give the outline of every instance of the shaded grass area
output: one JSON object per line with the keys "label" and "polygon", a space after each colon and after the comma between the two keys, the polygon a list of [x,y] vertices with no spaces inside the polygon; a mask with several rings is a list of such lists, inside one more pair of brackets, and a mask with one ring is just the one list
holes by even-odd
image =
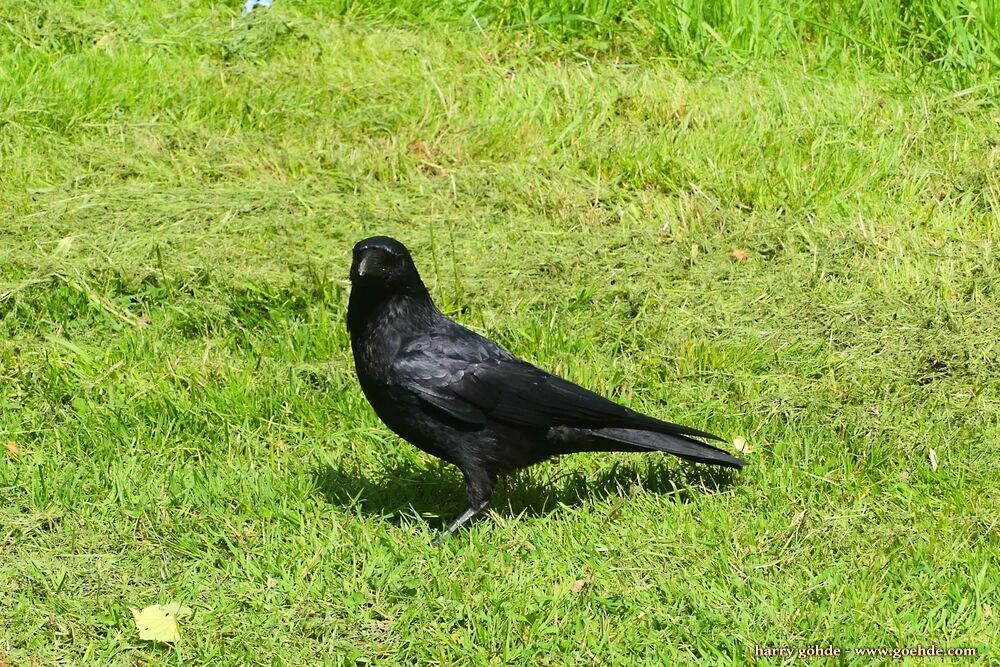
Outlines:
{"label": "shaded grass area", "polygon": [[[36,8],[7,8],[7,30],[24,44],[75,52],[86,50],[112,27],[118,37],[170,49],[190,49],[230,59],[261,56],[281,40],[311,41],[307,21],[362,21],[383,25],[448,25],[464,31],[495,35],[514,33],[530,41],[535,52],[618,57],[664,56],[695,69],[741,70],[779,57],[817,68],[840,67],[860,60],[866,65],[956,87],[996,84],[990,80],[1000,71],[1000,5],[994,0],[923,0],[903,3],[886,0],[800,0],[796,2],[725,0],[679,0],[675,2],[598,0],[530,0],[523,2],[484,0],[393,1],[377,0],[328,0],[293,4],[268,30],[247,34],[241,28],[260,19],[256,14],[227,35],[220,29],[236,14],[236,3],[227,8],[216,3],[188,3],[182,12],[162,3],[125,4],[102,8],[71,8],[60,2]],[[220,37],[191,41],[191,32],[213,26]]]}
{"label": "shaded grass area", "polygon": [[594,54],[621,53],[655,53],[700,67],[740,69],[757,62],[788,57],[814,67],[838,66],[858,59],[877,67],[885,67],[922,78],[926,76],[960,86],[982,82],[1000,69],[1000,5],[993,1],[931,0],[903,3],[876,0],[775,2],[681,0],[676,2],[593,0],[548,0],[525,2],[339,2],[321,6],[324,13],[396,18],[425,22],[448,21],[481,29],[501,28],[540,33],[548,39]]}
{"label": "shaded grass area", "polygon": [[[0,54],[0,440],[18,445],[0,453],[0,654],[8,662],[131,664],[140,659],[188,664],[533,663],[742,662],[753,645],[974,646],[990,656],[998,610],[998,325],[1000,169],[995,81],[980,67],[971,91],[849,61],[821,72],[783,55],[720,72],[661,59],[654,47],[580,50],[596,33],[555,35],[557,23],[510,29],[549,9],[498,7],[483,30],[442,23],[398,28],[372,5],[278,5],[236,25],[211,4],[90,11],[52,2],[35,11],[5,7]],[[355,382],[344,322],[350,246],[372,232],[394,234],[409,244],[433,293],[445,310],[521,355],[641,410],[752,443],[751,466],[734,477],[653,457],[581,454],[521,474],[501,487],[492,514],[438,551],[429,540],[463,505],[460,477],[390,435],[371,413]],[[175,649],[139,642],[128,608],[175,600],[195,608]],[[458,5],[400,12],[416,23],[458,14]],[[642,19],[636,10],[607,5],[607,15]],[[804,40],[811,60],[824,47]]]}

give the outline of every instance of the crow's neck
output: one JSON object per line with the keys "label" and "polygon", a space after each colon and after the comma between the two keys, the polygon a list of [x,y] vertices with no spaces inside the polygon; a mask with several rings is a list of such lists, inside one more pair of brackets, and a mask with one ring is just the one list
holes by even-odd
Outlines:
{"label": "crow's neck", "polygon": [[348,327],[353,341],[365,341],[382,337],[397,338],[401,339],[429,328],[440,314],[424,285],[420,283],[386,294],[366,287],[354,287],[351,292],[348,310]]}

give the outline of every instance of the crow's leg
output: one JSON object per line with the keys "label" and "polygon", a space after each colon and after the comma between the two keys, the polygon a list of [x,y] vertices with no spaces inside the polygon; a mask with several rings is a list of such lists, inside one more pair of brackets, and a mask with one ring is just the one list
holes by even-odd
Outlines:
{"label": "crow's leg", "polygon": [[481,511],[486,508],[489,502],[484,502],[476,507],[469,507],[454,521],[450,525],[442,534],[435,539],[435,545],[439,544],[446,538],[452,535],[459,528]]}
{"label": "crow's leg", "polygon": [[444,539],[452,535],[462,526],[488,506],[498,479],[495,474],[479,468],[474,469],[463,469],[463,473],[466,483],[469,506],[444,532],[433,541],[435,546],[440,545]]}

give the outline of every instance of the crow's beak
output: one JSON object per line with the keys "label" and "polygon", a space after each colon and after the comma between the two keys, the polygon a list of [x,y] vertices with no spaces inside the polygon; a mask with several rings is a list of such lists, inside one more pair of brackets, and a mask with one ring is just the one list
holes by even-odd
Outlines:
{"label": "crow's beak", "polygon": [[352,266],[351,273],[352,280],[378,276],[385,271],[385,256],[377,249],[369,249],[364,251],[355,261]]}
{"label": "crow's beak", "polygon": [[363,277],[372,273],[377,263],[373,253],[369,253],[364,255],[358,263],[356,272],[358,277]]}

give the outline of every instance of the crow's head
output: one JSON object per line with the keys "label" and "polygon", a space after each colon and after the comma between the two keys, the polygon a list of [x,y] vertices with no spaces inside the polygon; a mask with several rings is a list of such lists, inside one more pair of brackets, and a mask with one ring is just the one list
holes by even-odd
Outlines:
{"label": "crow's head", "polygon": [[350,272],[350,279],[355,287],[373,288],[378,291],[391,292],[422,284],[418,273],[410,254],[404,245],[397,240],[384,236],[376,236],[362,240],[355,245],[353,252],[353,261]]}

